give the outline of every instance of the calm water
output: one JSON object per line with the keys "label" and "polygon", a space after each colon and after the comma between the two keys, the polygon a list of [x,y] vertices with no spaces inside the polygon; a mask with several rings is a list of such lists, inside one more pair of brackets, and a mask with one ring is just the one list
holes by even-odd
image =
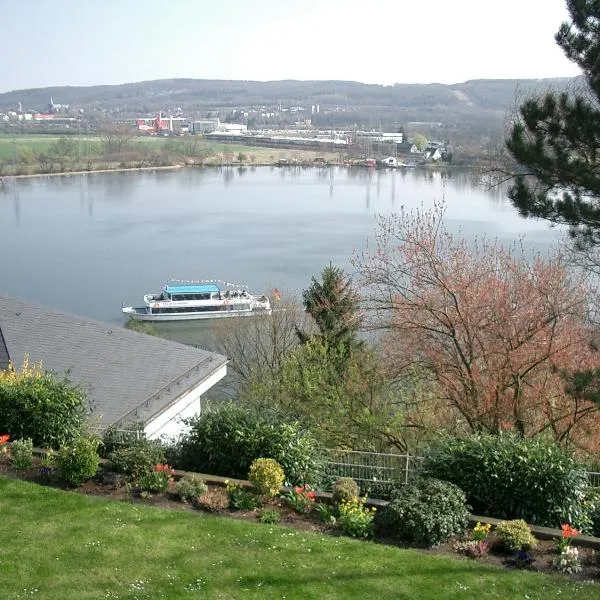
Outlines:
{"label": "calm water", "polygon": [[520,219],[500,189],[485,191],[466,170],[444,173],[417,170],[369,172],[365,170],[246,168],[98,174],[11,181],[0,187],[0,292],[113,323],[122,323],[121,302],[140,305],[143,293],[159,291],[167,278],[192,279],[216,278],[249,285],[251,290],[261,292],[276,288],[298,294],[329,261],[349,269],[351,254],[373,239],[377,215],[417,206],[431,206],[434,200],[446,199],[448,227],[470,234],[480,232],[509,241],[523,235],[527,244],[542,248],[554,243],[559,235],[544,223]]}

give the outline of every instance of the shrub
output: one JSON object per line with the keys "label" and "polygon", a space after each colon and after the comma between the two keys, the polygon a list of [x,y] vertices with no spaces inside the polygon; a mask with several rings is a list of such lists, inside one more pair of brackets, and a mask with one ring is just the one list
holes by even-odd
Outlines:
{"label": "shrub", "polygon": [[112,425],[107,428],[103,434],[102,441],[101,454],[103,458],[108,458],[113,452],[127,448],[147,441],[143,429],[143,424],[136,423],[129,426],[124,430],[118,430]]}
{"label": "shrub", "polygon": [[357,483],[352,478],[346,477],[342,477],[335,482],[332,489],[332,502],[335,504],[340,504],[343,502],[351,502],[359,496],[359,488]]}
{"label": "shrub", "polygon": [[11,457],[11,463],[13,467],[18,470],[26,470],[32,467],[33,461],[33,443],[30,437],[27,439],[18,439],[12,442],[10,449]]}
{"label": "shrub", "polygon": [[186,421],[190,429],[179,442],[179,469],[245,479],[253,460],[262,457],[271,457],[282,466],[288,484],[310,483],[315,485],[320,482],[324,464],[324,460],[316,439],[297,422],[289,423],[282,421],[277,415],[264,411],[259,412],[232,404],[226,404]]}
{"label": "shrub", "polygon": [[127,447],[122,448],[111,453],[109,457],[114,469],[134,479],[137,479],[144,474],[152,472],[156,464],[161,464],[165,461],[163,448],[157,443],[149,440],[140,440]]}
{"label": "shrub", "polygon": [[210,488],[205,494],[198,498],[196,504],[198,508],[210,512],[219,512],[228,508],[229,502],[229,496],[226,490],[222,488]]}
{"label": "shrub", "polygon": [[489,552],[490,544],[484,540],[473,540],[463,540],[456,542],[453,546],[454,551],[460,554],[463,554],[474,559],[485,558]]}
{"label": "shrub", "polygon": [[157,464],[151,472],[147,472],[141,475],[138,480],[138,484],[142,495],[146,495],[150,493],[161,493],[167,491],[173,471],[167,464]]}
{"label": "shrub", "polygon": [[348,501],[342,501],[339,506],[339,516],[337,520],[337,524],[342,532],[353,537],[360,537],[367,538],[372,536],[373,532],[373,524],[376,508],[369,508],[365,507],[365,499],[360,499],[355,497]]}
{"label": "shrub", "polygon": [[284,472],[280,464],[273,459],[265,458],[258,458],[252,462],[248,477],[253,486],[259,494],[272,498],[279,493],[285,479]]}
{"label": "shrub", "polygon": [[530,523],[557,528],[562,522],[568,522],[585,531],[591,530],[592,524],[584,501],[587,484],[585,468],[564,449],[555,443],[541,438],[525,439],[507,433],[499,435],[475,435],[468,439],[447,438],[440,441],[426,458],[424,467],[429,475],[454,483],[466,492],[468,500],[477,514],[483,514],[506,519],[521,518]]}
{"label": "shrub", "polygon": [[592,535],[596,537],[600,537],[600,488],[589,487],[586,491],[584,502],[587,514],[590,516],[592,524],[591,528],[589,532]]}
{"label": "shrub", "polygon": [[259,519],[261,523],[270,524],[274,524],[278,523],[281,519],[281,515],[278,510],[272,509],[262,509],[259,515]]}
{"label": "shrub", "polygon": [[259,505],[258,499],[252,493],[237,485],[230,482],[226,481],[226,488],[228,496],[228,508],[233,510],[250,511],[256,509]]}
{"label": "shrub", "polygon": [[451,538],[464,532],[467,524],[469,512],[464,492],[454,484],[430,478],[416,480],[397,489],[392,495],[392,499],[387,507],[377,513],[376,522],[377,529],[381,534],[394,536],[406,541],[435,546]]}
{"label": "shrub", "polygon": [[31,438],[35,447],[54,448],[73,442],[78,436],[86,415],[85,405],[86,396],[82,389],[74,385],[66,379],[60,379],[51,373],[43,370],[40,365],[30,366],[26,358],[20,372],[11,367],[4,371],[0,371],[0,432],[7,432],[12,438],[23,439]]}
{"label": "shrub", "polygon": [[208,487],[206,483],[199,475],[193,474],[185,474],[175,485],[175,490],[183,502],[192,503],[196,501],[198,497],[202,496],[208,491]]}
{"label": "shrub", "polygon": [[101,443],[99,439],[94,437],[79,436],[72,445],[66,446],[61,446],[57,454],[58,473],[61,480],[69,485],[74,486],[80,485],[95,475],[97,471],[100,461],[98,450]]}
{"label": "shrub", "polygon": [[536,546],[536,540],[526,522],[520,518],[516,520],[506,521],[500,523],[494,528],[494,532],[500,546],[506,550],[513,551],[528,550]]}

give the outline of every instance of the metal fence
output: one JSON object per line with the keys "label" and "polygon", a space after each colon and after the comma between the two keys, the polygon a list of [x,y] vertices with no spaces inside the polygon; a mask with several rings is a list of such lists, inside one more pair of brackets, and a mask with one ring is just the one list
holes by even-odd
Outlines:
{"label": "metal fence", "polygon": [[590,486],[595,487],[600,487],[600,472],[587,472],[588,482]]}
{"label": "metal fence", "polygon": [[[363,487],[376,487],[407,483],[413,478],[420,473],[422,469],[423,457],[407,454],[382,453],[332,449],[325,449],[327,479],[333,482],[338,477],[349,477],[353,479]],[[133,441],[146,438],[143,430],[128,430],[110,429],[110,443],[118,446],[131,444]],[[600,472],[587,472],[589,485],[593,487],[600,487]],[[102,436],[100,429],[94,431],[97,435]]]}
{"label": "metal fence", "polygon": [[380,484],[407,483],[419,470],[422,458],[407,454],[398,454],[326,449],[327,474],[331,477],[349,477],[361,484]]}

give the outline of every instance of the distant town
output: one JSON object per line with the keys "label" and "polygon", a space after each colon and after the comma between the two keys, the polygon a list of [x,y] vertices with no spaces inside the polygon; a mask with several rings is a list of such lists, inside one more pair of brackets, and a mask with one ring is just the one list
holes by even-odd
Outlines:
{"label": "distant town", "polygon": [[[366,167],[378,165],[391,168],[403,166],[418,166],[426,163],[451,162],[452,154],[449,140],[429,140],[422,134],[407,136],[404,125],[398,125],[390,132],[383,127],[367,129],[358,126],[326,129],[312,123],[322,113],[319,103],[308,106],[290,105],[262,106],[246,108],[236,108],[226,111],[206,111],[203,115],[187,114],[181,107],[155,113],[123,116],[88,114],[84,108],[57,102],[51,97],[44,111],[31,110],[19,103],[11,110],[0,111],[0,127],[5,134],[56,135],[62,136],[100,134],[108,128],[141,136],[157,137],[200,136],[205,140],[221,144],[234,144],[258,147],[304,149],[329,153],[341,153],[360,159]],[[411,122],[407,124],[413,129],[421,125],[427,130],[443,125],[440,123]],[[335,107],[333,111],[341,111],[344,107]]]}

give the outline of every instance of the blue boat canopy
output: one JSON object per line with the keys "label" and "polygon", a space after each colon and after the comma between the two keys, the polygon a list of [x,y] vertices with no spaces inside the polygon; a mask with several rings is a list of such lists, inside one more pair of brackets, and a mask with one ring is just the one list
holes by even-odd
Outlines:
{"label": "blue boat canopy", "polygon": [[164,289],[165,292],[169,294],[195,294],[208,293],[219,292],[220,290],[218,286],[213,284],[201,285],[169,285],[167,284]]}

